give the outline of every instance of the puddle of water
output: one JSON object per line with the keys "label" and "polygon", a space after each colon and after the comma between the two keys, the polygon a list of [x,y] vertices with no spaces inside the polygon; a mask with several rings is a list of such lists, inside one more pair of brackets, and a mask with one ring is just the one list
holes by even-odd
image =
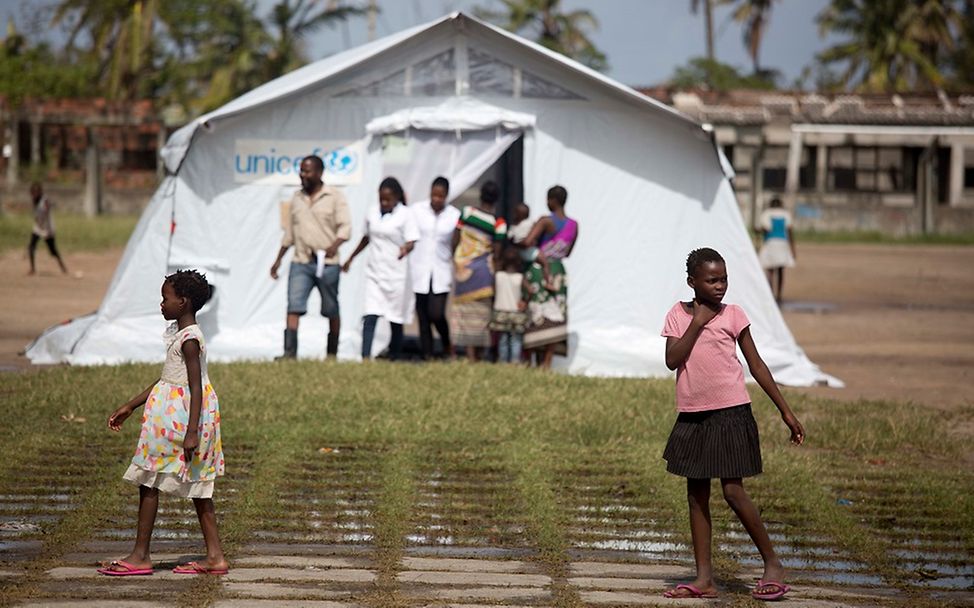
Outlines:
{"label": "puddle of water", "polygon": [[[584,505],[579,505],[576,510],[584,512],[630,512],[639,510],[635,507],[630,505],[616,504],[610,504],[602,506]],[[650,523],[654,523],[656,522],[650,519]]]}
{"label": "puddle of water", "polygon": [[71,495],[62,493],[56,493],[54,494],[0,494],[0,501],[15,501],[19,502],[26,501],[41,503],[50,501],[61,502],[65,502],[71,500]]}
{"label": "puddle of water", "polygon": [[859,573],[841,572],[818,572],[802,571],[793,573],[794,575],[806,579],[845,585],[856,586],[874,586],[878,587],[887,585],[880,576]]}
{"label": "puddle of water", "polygon": [[495,547],[438,546],[422,546],[420,547],[407,547],[404,552],[409,555],[424,555],[440,557],[460,557],[467,558],[500,559],[521,558],[534,555],[535,551],[523,548],[517,549],[507,549]]}
{"label": "puddle of water", "polygon": [[961,590],[967,590],[974,591],[974,577],[968,576],[956,576],[952,577],[946,577],[922,583],[926,586],[940,589]]}
{"label": "puddle of water", "polygon": [[[867,565],[855,562],[843,560],[823,560],[807,559],[799,557],[782,557],[781,560],[786,568],[795,569],[810,569],[824,571],[855,572],[867,567]],[[742,564],[746,565],[759,566],[763,564],[759,556],[745,555],[735,559]],[[751,553],[757,550],[750,548]]]}
{"label": "puddle of water", "polygon": [[940,562],[904,562],[900,566],[909,571],[917,572],[921,570],[925,572],[932,572],[938,575],[965,576],[974,579],[974,564],[954,565],[947,564]]}
{"label": "puddle of water", "polygon": [[568,533],[575,535],[586,536],[613,537],[627,539],[661,539],[672,538],[674,534],[652,530],[627,530],[619,531],[599,529],[593,529],[571,528]]}
{"label": "puddle of water", "polygon": [[0,522],[0,534],[7,536],[17,536],[35,533],[42,532],[42,528],[39,524],[24,520],[6,521]]}
{"label": "puddle of water", "polygon": [[252,533],[259,538],[280,541],[287,543],[303,542],[310,543],[325,543],[336,542],[335,535],[323,534],[299,533],[292,531],[279,531],[257,530]]}
{"label": "puddle of water", "polygon": [[30,541],[8,540],[0,540],[0,552],[14,552],[35,549],[41,548],[42,542],[40,541]]}
{"label": "puddle of water", "polygon": [[596,549],[627,551],[660,554],[671,552],[678,552],[690,550],[687,546],[680,543],[664,542],[634,541],[625,539],[608,539],[596,541],[574,543],[578,546]]}
{"label": "puddle of water", "polygon": [[[767,527],[769,531],[769,538],[777,545],[782,544],[786,544],[794,539],[797,535],[793,530],[788,533],[773,532],[771,531],[776,525],[769,523]],[[722,535],[729,539],[744,541],[746,545],[751,543],[749,535],[744,531],[740,529],[729,529]],[[801,539],[805,542],[824,545],[827,545],[831,543],[830,539],[818,536],[801,534]],[[783,527],[780,523],[776,527]]]}
{"label": "puddle of water", "polygon": [[427,545],[455,545],[456,543],[454,537],[450,535],[431,537],[427,535],[419,534],[410,534],[405,537],[407,541],[414,544]]}
{"label": "puddle of water", "polygon": [[373,527],[370,524],[362,522],[354,521],[350,521],[348,522],[343,522],[335,523],[335,527],[340,529],[347,530],[369,530]]}
{"label": "puddle of water", "polygon": [[967,546],[964,542],[953,539],[937,540],[918,538],[908,538],[896,539],[895,543],[905,545],[911,547],[918,547],[922,546],[933,545],[937,548],[963,549]]}
{"label": "puddle of water", "polygon": [[931,562],[955,562],[969,560],[970,556],[964,553],[954,552],[928,551],[916,550],[896,550],[891,552],[898,557],[909,560],[923,560]]}
{"label": "puddle of water", "polygon": [[831,556],[836,554],[836,549],[829,547],[796,547],[791,545],[781,544],[775,546],[776,553],[783,555],[808,556],[824,557]]}

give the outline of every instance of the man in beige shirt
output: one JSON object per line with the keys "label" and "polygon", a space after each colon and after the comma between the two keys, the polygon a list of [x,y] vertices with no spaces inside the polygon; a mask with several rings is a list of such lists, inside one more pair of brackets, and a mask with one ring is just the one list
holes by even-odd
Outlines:
{"label": "man in beige shirt", "polygon": [[307,301],[312,289],[317,288],[321,297],[321,315],[329,318],[329,331],[327,339],[327,355],[334,358],[337,354],[340,325],[338,298],[338,287],[340,272],[338,261],[338,247],[350,238],[350,214],[343,192],[323,184],[322,177],[324,169],[322,158],[308,155],[300,164],[301,189],[294,194],[289,204],[288,212],[283,221],[284,235],[278,255],[270,270],[271,275],[276,281],[282,258],[291,246],[295,248],[288,275],[288,301],[283,358],[295,358],[297,354],[297,333],[300,317],[307,312]]}

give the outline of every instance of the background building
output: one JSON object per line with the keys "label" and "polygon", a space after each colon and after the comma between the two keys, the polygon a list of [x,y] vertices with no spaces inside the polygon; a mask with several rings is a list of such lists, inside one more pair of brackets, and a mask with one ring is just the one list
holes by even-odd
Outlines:
{"label": "background building", "polygon": [[666,89],[643,89],[642,91],[713,127],[714,136],[736,173],[734,185],[745,217],[751,224],[773,196],[782,197],[794,212],[798,229],[877,231],[898,236],[925,233],[958,233],[974,231],[974,96],[852,95],[824,96],[819,94],[753,91],[733,91],[725,93],[671,91]]}

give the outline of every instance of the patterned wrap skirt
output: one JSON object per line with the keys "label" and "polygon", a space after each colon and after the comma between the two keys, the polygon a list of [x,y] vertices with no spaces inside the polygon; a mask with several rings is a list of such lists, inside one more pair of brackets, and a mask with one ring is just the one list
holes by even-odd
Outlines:
{"label": "patterned wrap skirt", "polygon": [[488,325],[491,319],[492,309],[492,303],[490,298],[467,302],[454,302],[449,309],[448,314],[451,338],[456,345],[466,347],[489,347],[491,343],[491,337]]}
{"label": "patterned wrap skirt", "polygon": [[749,403],[727,408],[698,412],[680,412],[663,453],[668,472],[684,477],[696,479],[728,478],[743,478],[760,474],[763,469],[757,426]]}

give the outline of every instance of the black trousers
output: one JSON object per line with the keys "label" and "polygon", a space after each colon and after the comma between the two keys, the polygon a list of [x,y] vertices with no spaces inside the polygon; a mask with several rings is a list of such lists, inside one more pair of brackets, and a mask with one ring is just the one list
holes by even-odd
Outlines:
{"label": "black trousers", "polygon": [[[38,243],[41,238],[39,235],[32,233],[29,245],[29,255],[32,267],[34,262],[36,248]],[[55,243],[54,236],[43,238],[51,255],[56,258],[61,259]]]}
{"label": "black trousers", "polygon": [[435,327],[441,338],[445,354],[450,354],[451,346],[449,332],[449,327],[446,317],[446,307],[449,293],[438,294],[430,293],[424,294],[416,293],[416,310],[419,327],[422,356],[427,359],[432,357],[433,351],[433,341],[432,328]]}
{"label": "black trousers", "polygon": [[[68,272],[64,267],[64,262],[61,258],[61,254],[57,253],[57,245],[54,244],[54,234],[45,238],[44,241],[47,245],[47,250],[51,252],[51,254],[61,267],[61,272]],[[34,252],[37,251],[37,243],[42,238],[32,232],[30,236],[30,245],[27,246],[27,253],[30,258],[30,271],[34,273]]]}

